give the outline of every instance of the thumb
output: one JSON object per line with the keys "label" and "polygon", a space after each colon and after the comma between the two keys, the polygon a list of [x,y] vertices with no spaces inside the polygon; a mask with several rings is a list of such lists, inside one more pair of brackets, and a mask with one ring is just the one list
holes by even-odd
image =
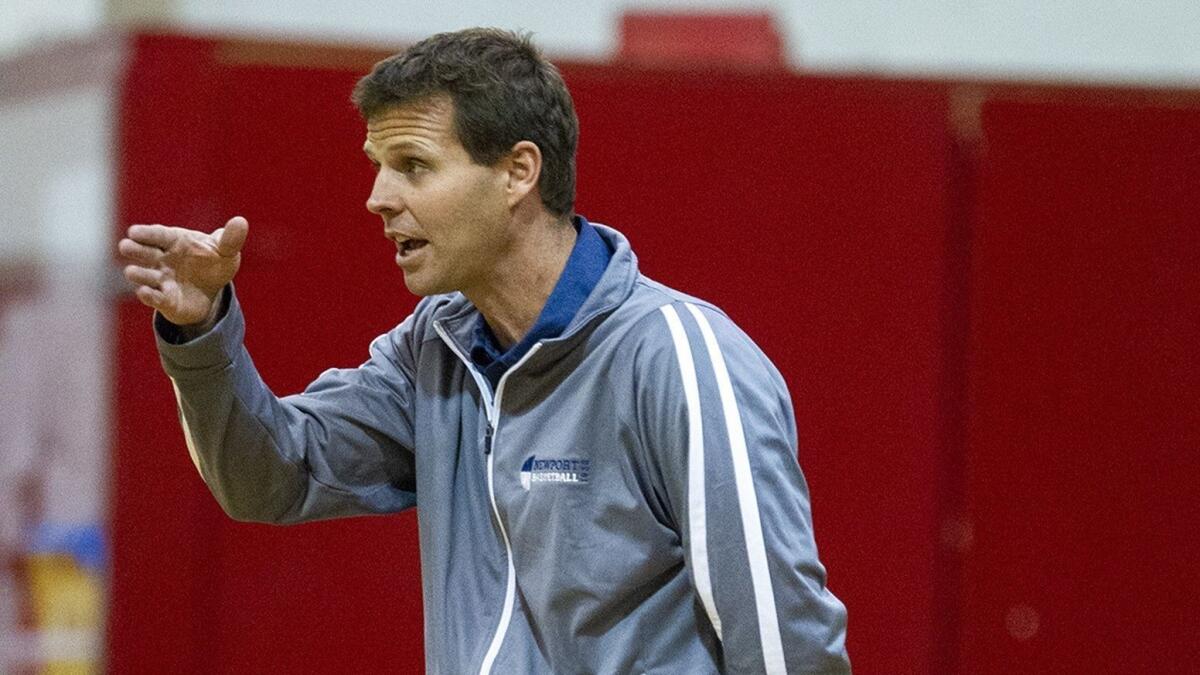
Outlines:
{"label": "thumb", "polygon": [[236,216],[229,220],[221,230],[217,245],[218,253],[224,257],[232,257],[240,252],[248,236],[248,222],[244,217]]}

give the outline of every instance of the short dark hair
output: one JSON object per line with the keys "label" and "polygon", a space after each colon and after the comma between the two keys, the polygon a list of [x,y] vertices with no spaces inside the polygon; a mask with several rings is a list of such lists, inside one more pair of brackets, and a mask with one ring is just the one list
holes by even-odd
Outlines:
{"label": "short dark hair", "polygon": [[575,156],[578,139],[578,122],[572,99],[556,67],[546,60],[527,35],[494,28],[474,28],[434,35],[380,62],[356,84],[351,99],[366,120],[393,107],[421,101],[439,95],[448,95],[454,104],[454,123],[458,138],[475,163],[492,165],[521,140],[532,141],[541,150],[543,161],[538,186],[544,206],[556,216],[572,215],[575,196]]}

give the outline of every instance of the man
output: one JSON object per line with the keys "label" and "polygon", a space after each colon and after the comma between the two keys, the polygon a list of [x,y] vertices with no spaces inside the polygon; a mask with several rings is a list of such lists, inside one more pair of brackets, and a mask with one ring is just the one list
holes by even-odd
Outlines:
{"label": "man", "polygon": [[378,170],[366,208],[380,216],[409,290],[424,297],[407,320],[372,343],[369,360],[358,368],[326,371],[300,395],[277,398],[262,384],[242,343],[244,320],[231,285],[249,225],[236,217],[211,235],[180,228],[135,225],[119,245],[138,298],[153,308],[162,361],[176,388],[185,435],[196,467],[224,509],[236,519],[281,523],[399,511],[419,504],[427,670],[446,673],[847,672],[844,607],[827,589],[813,540],[807,489],[796,461],[794,417],[782,378],[755,345],[718,309],[642,277],[624,236],[573,214],[577,122],[571,99],[556,69],[525,39],[499,30],[474,29],[434,36],[378,64],[355,88],[354,100],[368,124],[364,150]]}

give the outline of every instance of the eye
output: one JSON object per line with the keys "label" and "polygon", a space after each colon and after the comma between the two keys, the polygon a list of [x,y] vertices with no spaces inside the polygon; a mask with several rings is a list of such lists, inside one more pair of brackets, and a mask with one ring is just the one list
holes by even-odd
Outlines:
{"label": "eye", "polygon": [[414,174],[419,174],[424,173],[429,170],[428,164],[418,159],[413,158],[404,160],[402,166],[405,173]]}

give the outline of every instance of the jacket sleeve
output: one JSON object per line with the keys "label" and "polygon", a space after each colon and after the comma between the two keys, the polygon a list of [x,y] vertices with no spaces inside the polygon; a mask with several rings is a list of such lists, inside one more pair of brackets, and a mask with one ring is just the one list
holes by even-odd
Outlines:
{"label": "jacket sleeve", "polygon": [[707,306],[682,301],[659,308],[656,328],[639,354],[638,415],[644,445],[662,484],[664,506],[680,536],[685,562],[691,574],[699,608],[715,630],[720,642],[725,673],[849,673],[850,666],[845,647],[846,609],[826,587],[826,573],[818,558],[813,532],[808,489],[797,461],[796,431],[790,398],[781,376],[759,349],[727,317]]}
{"label": "jacket sleeve", "polygon": [[263,382],[243,345],[244,319],[232,287],[226,287],[227,310],[213,330],[184,344],[171,343],[171,325],[156,314],[155,327],[161,362],[174,387],[187,447],[201,476],[226,513],[238,520],[284,524],[346,516],[395,512],[415,505],[413,438],[412,316],[391,332],[377,338],[370,346],[370,358],[356,369],[329,369],[298,395],[277,398]]}

